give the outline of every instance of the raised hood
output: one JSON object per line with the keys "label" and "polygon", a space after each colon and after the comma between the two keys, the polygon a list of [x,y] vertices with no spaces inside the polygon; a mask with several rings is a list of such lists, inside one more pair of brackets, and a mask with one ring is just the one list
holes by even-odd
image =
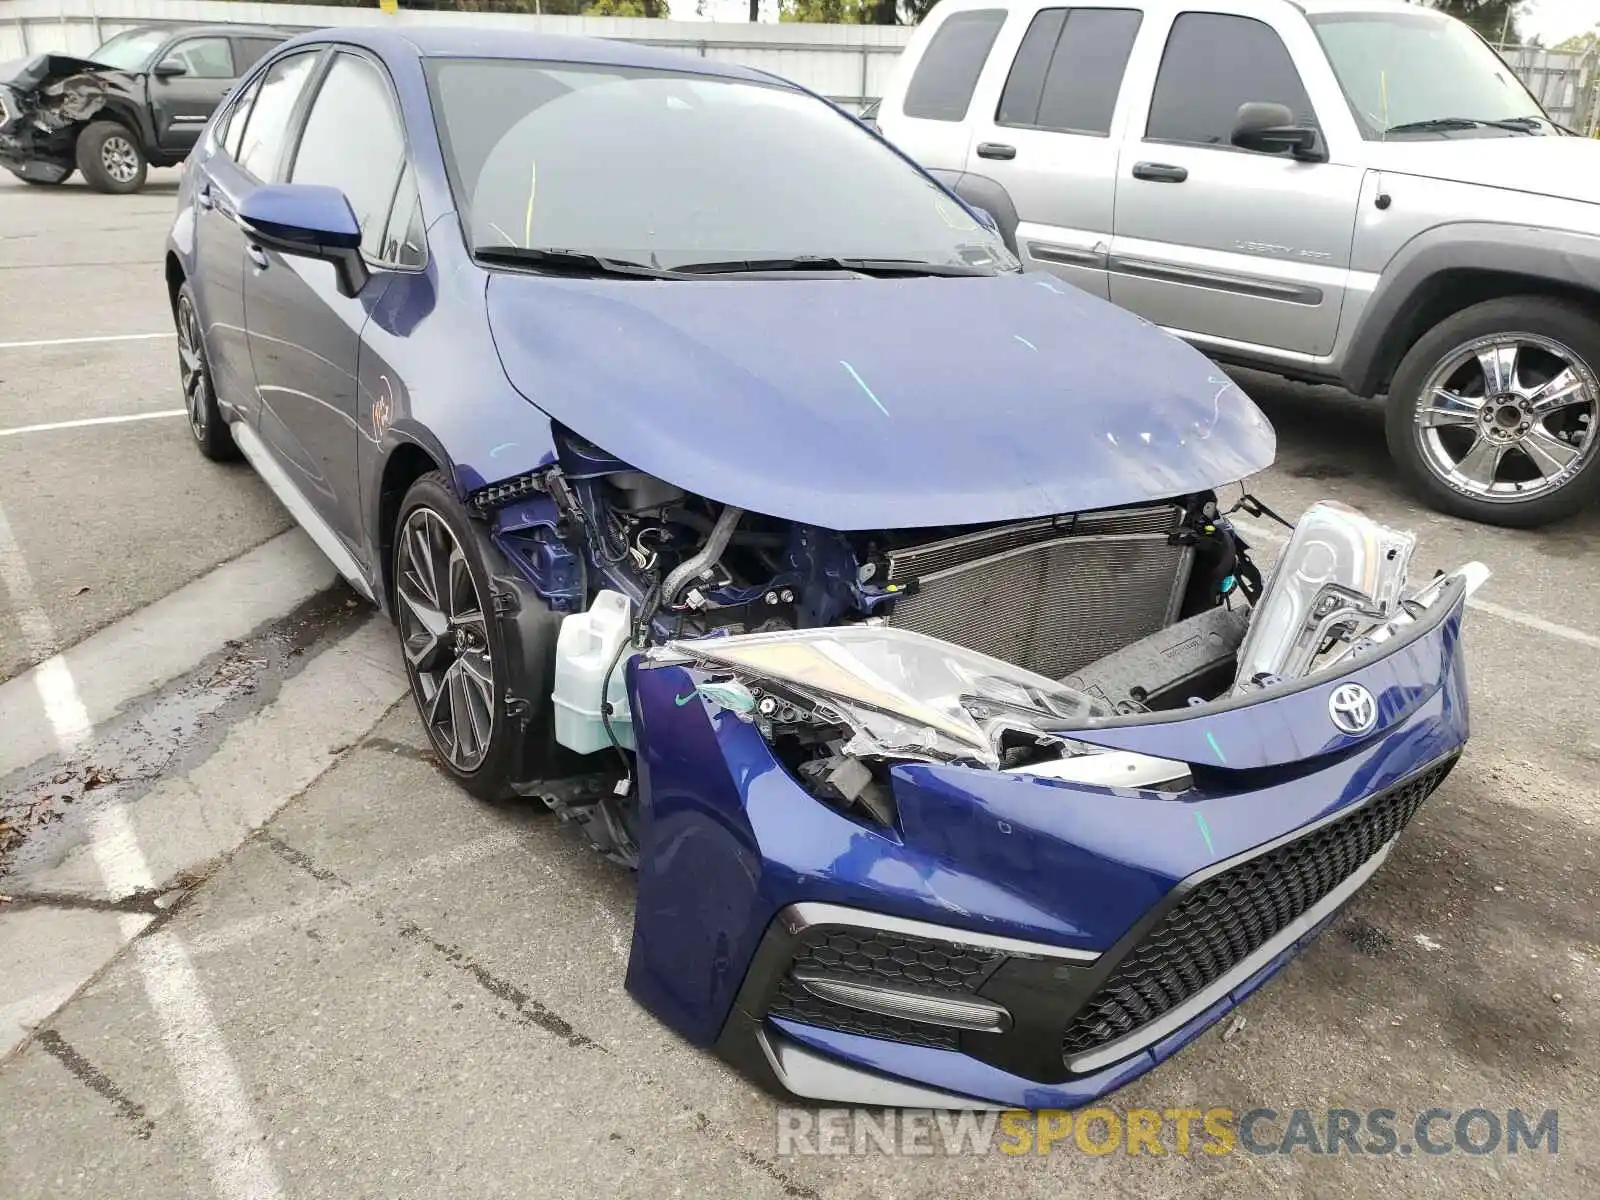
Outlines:
{"label": "raised hood", "polygon": [[1369,145],[1370,165],[1381,170],[1500,189],[1529,192],[1564,199],[1600,204],[1600,143],[1588,138],[1559,136],[1513,136],[1467,136],[1436,139],[1402,139]]}
{"label": "raised hood", "polygon": [[721,503],[840,530],[978,523],[1130,504],[1221,486],[1268,466],[1274,454],[1274,432],[1256,406],[1201,354],[1139,319],[1045,275],[969,278],[640,281],[570,279],[495,272],[487,289],[488,318],[506,371],[515,387],[549,416],[638,468]]}

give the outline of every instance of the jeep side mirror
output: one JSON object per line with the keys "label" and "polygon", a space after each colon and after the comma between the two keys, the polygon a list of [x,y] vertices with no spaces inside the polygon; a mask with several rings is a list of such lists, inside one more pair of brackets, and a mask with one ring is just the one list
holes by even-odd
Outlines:
{"label": "jeep side mirror", "polygon": [[1248,102],[1239,106],[1230,138],[1231,145],[1244,149],[1269,153],[1291,152],[1295,158],[1305,161],[1325,161],[1327,156],[1322,146],[1320,132],[1313,126],[1297,125],[1293,113],[1286,105],[1268,102]]}
{"label": "jeep side mirror", "polygon": [[186,67],[176,59],[168,59],[154,66],[152,73],[155,77],[164,79],[186,75],[188,72]]}

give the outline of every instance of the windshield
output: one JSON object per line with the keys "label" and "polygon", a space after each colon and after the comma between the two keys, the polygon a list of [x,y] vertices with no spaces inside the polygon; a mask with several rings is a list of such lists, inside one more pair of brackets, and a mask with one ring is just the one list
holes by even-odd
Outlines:
{"label": "windshield", "polygon": [[103,44],[89,56],[92,60],[124,71],[137,72],[145,70],[151,57],[167,41],[168,33],[163,30],[135,30],[116,35]]}
{"label": "windshield", "polygon": [[1396,126],[1453,118],[1489,121],[1525,118],[1547,119],[1538,104],[1499,57],[1467,26],[1436,13],[1376,11],[1318,15],[1309,18],[1366,138],[1377,139]]}
{"label": "windshield", "polygon": [[913,261],[1011,270],[1017,265],[999,238],[855,122],[824,102],[785,87],[659,70],[501,60],[433,60],[429,64],[430,85],[457,205],[471,246],[559,249],[668,269],[694,264],[810,257]]}

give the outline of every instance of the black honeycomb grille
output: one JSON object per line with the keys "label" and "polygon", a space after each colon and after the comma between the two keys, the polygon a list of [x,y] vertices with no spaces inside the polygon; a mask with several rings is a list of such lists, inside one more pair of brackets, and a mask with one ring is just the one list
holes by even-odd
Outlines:
{"label": "black honeycomb grille", "polygon": [[1234,968],[1336,888],[1404,828],[1454,764],[1448,763],[1424,771],[1365,804],[1359,811],[1202,882],[1168,911],[1121,961],[1069,1024],[1063,1038],[1063,1053],[1067,1060],[1117,1040],[1176,1008]]}
{"label": "black honeycomb grille", "polygon": [[884,1016],[833,1003],[814,996],[793,978],[796,971],[819,971],[835,977],[917,990],[969,993],[976,991],[1005,957],[1002,952],[900,934],[838,926],[818,926],[805,930],[796,945],[788,974],[781,981],[768,1006],[768,1014],[823,1027],[916,1045],[956,1048],[958,1031],[902,1018]]}

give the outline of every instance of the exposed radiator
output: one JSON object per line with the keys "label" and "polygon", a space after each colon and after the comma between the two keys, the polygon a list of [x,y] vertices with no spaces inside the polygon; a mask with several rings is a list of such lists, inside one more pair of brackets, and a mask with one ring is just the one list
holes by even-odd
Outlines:
{"label": "exposed radiator", "polygon": [[896,602],[891,623],[985,653],[1056,679],[1175,621],[1188,581],[1193,549],[1168,541],[1181,519],[1181,509],[1165,506],[1094,513],[1011,524],[892,552],[887,557],[887,582],[919,581],[917,591]]}

